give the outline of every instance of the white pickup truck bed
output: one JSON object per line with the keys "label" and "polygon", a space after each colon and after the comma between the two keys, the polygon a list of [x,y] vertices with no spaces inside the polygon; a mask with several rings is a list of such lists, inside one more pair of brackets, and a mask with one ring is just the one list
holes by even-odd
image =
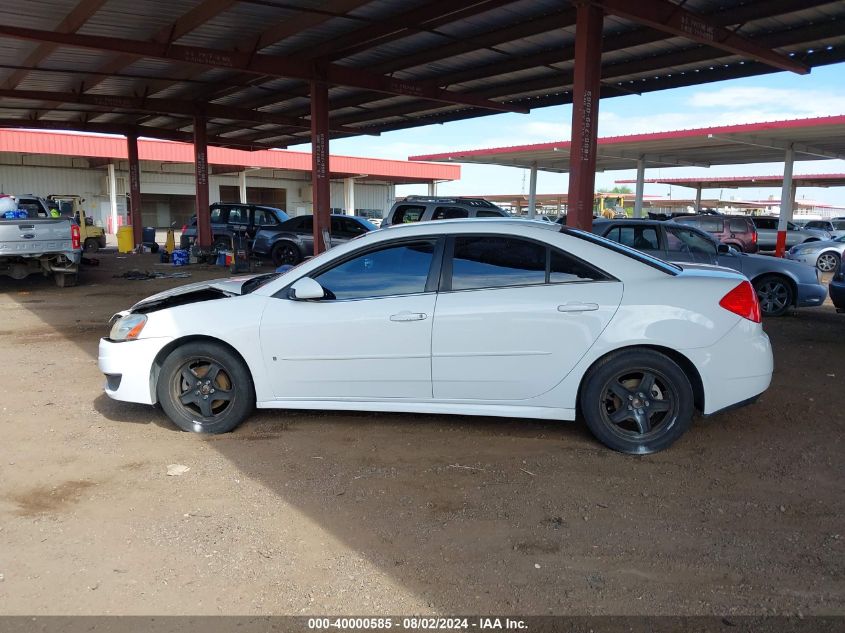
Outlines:
{"label": "white pickup truck bed", "polygon": [[66,218],[37,218],[5,219],[0,216],[0,275],[10,276],[16,279],[21,279],[31,274],[54,274],[58,286],[75,285],[82,252],[77,235],[77,242],[74,249],[73,228],[78,229],[73,220]]}

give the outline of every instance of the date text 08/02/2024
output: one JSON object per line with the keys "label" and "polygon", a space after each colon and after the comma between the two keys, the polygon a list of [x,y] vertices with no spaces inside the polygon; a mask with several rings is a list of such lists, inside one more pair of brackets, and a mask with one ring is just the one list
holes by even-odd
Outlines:
{"label": "date text 08/02/2024", "polygon": [[341,617],[333,618],[326,617],[322,618],[308,618],[308,630],[384,630],[393,629],[417,631],[426,630],[524,630],[528,628],[524,620],[508,618],[488,617],[467,618],[463,617],[403,617],[399,618],[383,617]]}

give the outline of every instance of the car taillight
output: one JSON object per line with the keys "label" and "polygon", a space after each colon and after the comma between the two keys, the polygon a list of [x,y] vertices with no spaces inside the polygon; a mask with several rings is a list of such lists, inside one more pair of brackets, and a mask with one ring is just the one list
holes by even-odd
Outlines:
{"label": "car taillight", "polygon": [[81,239],[80,228],[77,224],[72,224],[71,229],[72,249],[77,249],[81,248]]}
{"label": "car taillight", "polygon": [[756,230],[752,232],[752,241],[755,245],[757,243],[758,239],[758,234]]}
{"label": "car taillight", "polygon": [[719,305],[723,308],[731,312],[756,323],[761,323],[761,311],[757,295],[754,289],[749,281],[743,281],[729,292],[720,300]]}
{"label": "car taillight", "polygon": [[182,226],[182,232],[185,232],[189,226],[186,224]]}

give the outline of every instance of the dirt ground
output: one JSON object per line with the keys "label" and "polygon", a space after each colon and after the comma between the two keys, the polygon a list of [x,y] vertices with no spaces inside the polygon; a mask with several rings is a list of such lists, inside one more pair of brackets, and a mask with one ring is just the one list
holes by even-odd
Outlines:
{"label": "dirt ground", "polygon": [[[0,407],[0,614],[408,614],[412,613],[585,614],[845,614],[843,423],[845,419],[845,318],[828,305],[764,323],[775,347],[776,371],[772,388],[752,407],[698,421],[672,449],[649,457],[622,456],[598,445],[581,424],[491,418],[315,412],[261,411],[234,433],[210,438],[178,432],[157,408],[114,402],[105,397],[96,363],[98,341],[111,314],[152,293],[187,280],[126,281],[112,276],[131,267],[153,268],[156,257],[103,255],[78,288],[58,289],[48,279],[0,280],[0,356],[3,368],[3,396]],[[220,276],[220,269],[191,267],[192,281]],[[182,476],[167,476],[171,463],[191,468]]]}

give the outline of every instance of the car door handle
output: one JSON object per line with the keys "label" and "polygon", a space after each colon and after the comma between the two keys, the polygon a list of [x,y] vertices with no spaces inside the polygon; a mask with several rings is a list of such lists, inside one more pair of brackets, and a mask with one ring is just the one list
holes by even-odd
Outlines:
{"label": "car door handle", "polygon": [[396,322],[402,322],[419,321],[427,319],[427,314],[423,313],[413,313],[408,311],[404,311],[399,313],[391,315],[389,320]]}
{"label": "car door handle", "polygon": [[556,309],[560,312],[568,313],[592,311],[598,311],[599,305],[595,303],[590,303],[573,302],[559,305]]}

